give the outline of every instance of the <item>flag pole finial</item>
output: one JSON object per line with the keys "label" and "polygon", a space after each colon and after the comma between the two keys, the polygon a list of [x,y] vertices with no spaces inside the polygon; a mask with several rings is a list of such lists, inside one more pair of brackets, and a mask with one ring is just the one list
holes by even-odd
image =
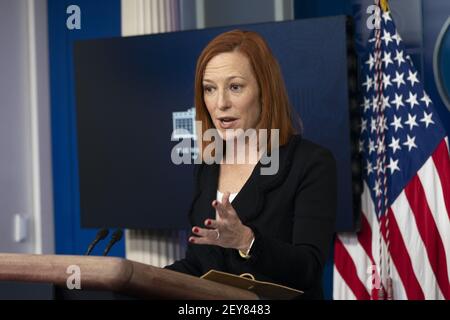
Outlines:
{"label": "flag pole finial", "polygon": [[389,11],[389,7],[388,0],[380,0],[380,5],[383,12],[385,12]]}

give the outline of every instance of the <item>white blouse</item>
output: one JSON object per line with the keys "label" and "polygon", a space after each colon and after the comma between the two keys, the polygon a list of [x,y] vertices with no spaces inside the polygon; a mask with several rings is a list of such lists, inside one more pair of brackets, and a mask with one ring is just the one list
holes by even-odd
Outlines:
{"label": "white blouse", "polygon": [[[217,189],[217,193],[216,200],[222,203],[223,193],[218,190]],[[232,202],[237,195],[239,193],[230,193],[230,195],[229,199],[230,203]]]}

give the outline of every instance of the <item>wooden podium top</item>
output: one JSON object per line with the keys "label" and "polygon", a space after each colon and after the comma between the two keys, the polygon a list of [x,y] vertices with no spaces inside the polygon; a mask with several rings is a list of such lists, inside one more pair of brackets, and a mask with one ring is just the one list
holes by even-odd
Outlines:
{"label": "wooden podium top", "polygon": [[52,283],[57,286],[67,288],[67,282],[73,271],[73,266],[80,271],[80,281],[81,289],[110,291],[144,299],[234,299],[256,300],[258,296],[252,292],[169,270],[156,267],[120,258],[110,257],[86,256],[55,255],[11,254],[0,253],[0,281],[38,282],[43,283]]}

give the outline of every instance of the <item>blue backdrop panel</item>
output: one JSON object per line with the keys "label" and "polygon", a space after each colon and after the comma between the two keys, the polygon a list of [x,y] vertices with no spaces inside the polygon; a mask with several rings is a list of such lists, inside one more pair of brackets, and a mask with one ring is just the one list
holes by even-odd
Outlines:
{"label": "blue backdrop panel", "polygon": [[[192,199],[192,167],[188,165],[175,166],[171,161],[171,149],[177,142],[171,142],[172,124],[172,113],[186,111],[193,106],[193,84],[196,59],[205,45],[218,34],[236,27],[226,27],[155,35],[83,41],[78,42],[75,47],[79,157],[82,224],[89,227],[110,226],[125,226],[131,228],[181,228],[187,226],[187,212]],[[262,34],[269,44],[280,63],[292,103],[302,118],[306,137],[332,150],[338,164],[339,196],[337,230],[348,230],[352,228],[351,150],[350,145],[346,17],[337,17],[241,26],[246,29],[254,30]]]}
{"label": "blue backdrop panel", "polygon": [[[76,138],[75,104],[73,62],[73,41],[82,39],[117,36],[121,35],[120,10],[120,0],[99,0],[95,1],[85,0],[48,0],[49,47],[50,65],[52,150],[55,222],[55,251],[59,254],[84,254],[89,244],[95,237],[96,230],[81,228],[80,216],[78,176]],[[66,26],[66,21],[69,16],[66,11],[70,5],[78,5],[81,13],[81,29],[69,30]],[[123,240],[111,250],[110,255],[124,256],[125,247]],[[105,243],[101,243],[91,254],[98,254],[102,252]]]}

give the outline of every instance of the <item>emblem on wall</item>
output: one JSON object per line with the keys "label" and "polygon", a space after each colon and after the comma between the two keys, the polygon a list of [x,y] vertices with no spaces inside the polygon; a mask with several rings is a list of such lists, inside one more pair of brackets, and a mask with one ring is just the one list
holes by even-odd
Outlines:
{"label": "emblem on wall", "polygon": [[450,17],[449,17],[442,28],[438,36],[435,47],[433,59],[433,67],[435,82],[439,93],[442,100],[450,112]]}

